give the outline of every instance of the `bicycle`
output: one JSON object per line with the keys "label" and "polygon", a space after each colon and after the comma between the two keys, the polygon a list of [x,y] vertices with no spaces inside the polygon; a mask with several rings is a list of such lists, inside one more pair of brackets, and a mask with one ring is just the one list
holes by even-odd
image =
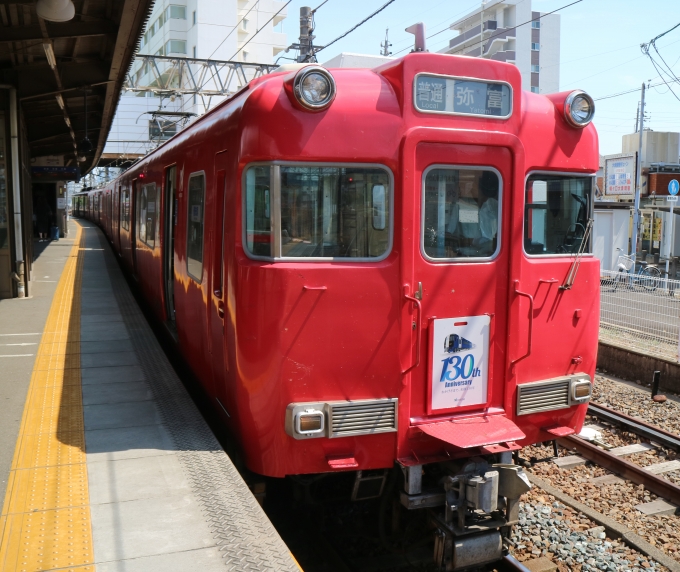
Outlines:
{"label": "bicycle", "polygon": [[[659,284],[661,273],[656,265],[643,262],[638,263],[640,266],[637,272],[631,272],[635,264],[635,260],[631,257],[622,253],[618,259],[618,271],[616,276],[613,280],[613,286],[612,291],[616,291],[619,285],[627,282],[630,289],[635,285],[639,285],[643,288],[649,291],[655,291]],[[620,248],[616,250],[622,252]]]}

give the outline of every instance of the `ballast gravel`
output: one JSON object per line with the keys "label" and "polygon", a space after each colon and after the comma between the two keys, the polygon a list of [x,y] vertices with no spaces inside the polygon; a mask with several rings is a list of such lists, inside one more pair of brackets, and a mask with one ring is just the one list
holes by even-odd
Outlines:
{"label": "ballast gravel", "polygon": [[592,401],[633,417],[637,417],[676,435],[680,435],[680,400],[674,394],[668,393],[669,399],[663,403],[657,403],[651,400],[651,390],[648,386],[649,382],[635,384],[628,382],[617,381],[606,375],[597,374],[595,378]]}
{"label": "ballast gravel", "polygon": [[539,489],[535,488],[524,496],[520,506],[520,522],[513,529],[511,541],[511,553],[521,562],[541,557],[549,558],[556,564],[560,572],[601,570],[613,572],[638,572],[646,570],[668,570],[664,566],[628,547],[622,542],[608,538],[603,527],[599,526],[578,511],[567,506]]}

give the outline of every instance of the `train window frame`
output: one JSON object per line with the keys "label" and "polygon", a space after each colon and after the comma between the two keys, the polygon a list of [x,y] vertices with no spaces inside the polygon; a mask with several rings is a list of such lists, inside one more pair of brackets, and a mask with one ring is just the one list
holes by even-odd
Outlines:
{"label": "train window frame", "polygon": [[[425,260],[434,264],[485,263],[494,261],[500,254],[502,246],[503,216],[504,180],[499,170],[493,166],[479,165],[470,165],[444,164],[439,163],[430,165],[424,169],[421,179],[421,200],[420,205],[421,209],[420,218],[420,250],[421,254]],[[495,251],[491,256],[485,257],[458,257],[434,258],[427,254],[425,250],[425,186],[426,178],[429,172],[436,169],[465,170],[490,171],[496,174],[499,182],[498,197],[498,217],[497,242]]]}
{"label": "train window frame", "polygon": [[[478,77],[458,76],[425,72],[420,72],[414,76],[413,80],[412,99],[412,106],[415,111],[426,116],[430,114],[447,115],[490,119],[506,121],[511,118],[514,112],[514,101],[515,93],[512,84],[503,80],[486,79]],[[427,110],[419,108],[416,103],[417,99],[417,92],[418,80],[421,75],[426,76],[443,78],[453,80],[470,81],[480,83],[489,83],[505,85],[510,89],[510,106],[508,114],[503,116],[469,113],[450,111]]]}
{"label": "train window frame", "polygon": [[[140,190],[141,194],[146,206],[144,211],[140,208],[138,215],[140,218],[139,223],[139,237],[140,241],[153,250],[155,250],[156,240],[156,233],[158,209],[158,189],[155,181],[142,186]],[[153,189],[154,197],[154,207],[151,231],[152,240],[149,240],[149,201],[148,194],[149,189]],[[146,220],[144,224],[144,235],[142,238],[141,227],[141,220],[142,214],[146,214]]]}
{"label": "train window frame", "polygon": [[[186,265],[187,275],[199,284],[203,283],[205,247],[205,233],[206,231],[205,216],[207,179],[206,172],[203,170],[190,173],[187,179],[186,196],[187,213],[186,214],[186,239],[185,243],[186,253]],[[189,229],[191,213],[190,210],[190,188],[192,179],[199,176],[203,177],[202,196],[203,194],[203,207],[201,215],[202,236],[200,270],[200,276],[195,276],[191,271],[189,261],[197,259],[190,259],[189,254]]]}
{"label": "train window frame", "polygon": [[[385,260],[392,253],[394,241],[394,211],[395,207],[394,196],[395,180],[393,172],[387,165],[378,163],[291,161],[259,161],[244,165],[241,176],[241,247],[247,258],[253,260],[280,263],[320,262],[357,263],[376,263]],[[387,246],[384,253],[375,257],[302,257],[282,256],[281,251],[281,178],[280,167],[293,167],[334,168],[372,168],[384,170],[388,177],[389,190],[386,194],[389,208],[387,223],[389,227]],[[272,235],[273,256],[256,255],[249,251],[247,245],[247,215],[246,202],[247,172],[251,167],[270,167],[270,228]]]}
{"label": "train window frame", "polygon": [[[526,217],[525,215],[527,203],[526,202],[526,188],[529,178],[534,175],[559,176],[579,177],[591,180],[590,216],[594,218],[594,206],[596,178],[596,174],[592,174],[577,172],[540,170],[528,171],[525,177],[522,193],[522,251],[525,256],[530,259],[563,258],[574,258],[575,253],[561,253],[531,254],[526,251],[524,238],[526,229],[525,221]],[[589,251],[584,252],[582,256],[586,258],[594,258],[594,250],[593,233],[592,229],[589,237],[590,245]]]}

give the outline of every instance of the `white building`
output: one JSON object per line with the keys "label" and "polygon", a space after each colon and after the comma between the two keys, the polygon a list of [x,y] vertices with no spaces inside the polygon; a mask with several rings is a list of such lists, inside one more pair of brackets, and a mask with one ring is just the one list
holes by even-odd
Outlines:
{"label": "white building", "polygon": [[440,53],[481,57],[515,64],[519,68],[522,78],[522,88],[537,93],[551,93],[559,91],[560,31],[560,16],[556,14],[546,15],[532,10],[531,0],[488,0],[481,3],[480,7],[451,24],[450,28],[459,32]]}
{"label": "white building", "polygon": [[[287,14],[284,2],[273,0],[157,0],[140,41],[139,55],[172,56],[208,60],[250,62],[272,64],[288,44],[281,25]],[[221,101],[221,97],[184,96],[159,98],[150,93],[138,93],[124,92],[121,98],[103,154],[110,159],[118,155],[122,158],[142,155],[156,147],[159,141],[168,138],[183,127],[183,118],[176,116],[153,116],[151,112],[160,111],[193,113],[198,117]],[[129,72],[139,85],[151,85],[154,80],[154,71],[150,65],[137,60]],[[171,64],[158,61],[158,68],[162,74]]]}

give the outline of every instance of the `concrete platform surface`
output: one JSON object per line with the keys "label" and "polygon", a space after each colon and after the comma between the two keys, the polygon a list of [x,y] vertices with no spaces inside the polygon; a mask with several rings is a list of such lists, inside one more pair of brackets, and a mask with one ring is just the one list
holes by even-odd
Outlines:
{"label": "concrete platform surface", "polygon": [[0,356],[13,352],[28,354],[22,358],[0,357],[12,362],[11,377],[0,379],[0,398],[7,402],[8,417],[0,418],[0,469],[5,499],[0,517],[0,570],[76,570],[80,572],[168,572],[194,570],[210,572],[222,570],[292,572],[300,568],[201,416],[159,346],[132,295],[102,232],[93,225],[83,221],[72,224],[70,243],[46,248],[43,255],[55,281],[36,287],[33,301],[0,303],[0,343],[17,338],[32,346],[0,346]]}

